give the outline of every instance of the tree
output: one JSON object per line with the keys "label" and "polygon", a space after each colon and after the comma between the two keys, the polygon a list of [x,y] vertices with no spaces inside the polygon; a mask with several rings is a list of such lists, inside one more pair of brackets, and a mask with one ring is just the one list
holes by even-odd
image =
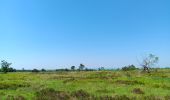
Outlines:
{"label": "tree", "polygon": [[16,72],[16,69],[15,69],[11,67],[8,69],[8,72]]}
{"label": "tree", "polygon": [[37,69],[33,69],[32,72],[37,73],[40,71]]}
{"label": "tree", "polygon": [[126,66],[121,69],[124,71],[136,70],[137,68],[133,65],[128,65],[130,66]]}
{"label": "tree", "polygon": [[65,68],[64,71],[68,72],[70,70],[67,68]]}
{"label": "tree", "polygon": [[99,71],[104,71],[106,69],[103,67],[98,68]]}
{"label": "tree", "polygon": [[13,64],[11,63],[6,62],[8,61],[2,60],[1,63],[1,68],[2,72],[6,73],[10,71],[8,70],[12,68],[9,67]]}
{"label": "tree", "polygon": [[22,71],[25,72],[25,70],[26,69],[22,68]]}
{"label": "tree", "polygon": [[46,70],[45,69],[41,69],[42,72],[46,72]]}
{"label": "tree", "polygon": [[142,63],[140,64],[143,68],[143,70],[148,72],[149,74],[150,72],[150,68],[154,66],[154,65],[158,63],[159,59],[160,58],[152,54],[148,54],[150,55],[144,58],[143,59]]}
{"label": "tree", "polygon": [[75,70],[75,66],[71,66],[71,70],[74,71]]}
{"label": "tree", "polygon": [[80,72],[82,70],[84,70],[85,66],[86,65],[80,64],[79,68]]}

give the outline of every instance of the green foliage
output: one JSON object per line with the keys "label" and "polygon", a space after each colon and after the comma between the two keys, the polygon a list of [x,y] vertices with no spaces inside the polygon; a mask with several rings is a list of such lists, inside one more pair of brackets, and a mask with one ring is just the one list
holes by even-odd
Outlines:
{"label": "green foliage", "polygon": [[86,65],[80,64],[79,69],[80,71],[84,70],[85,66]]}
{"label": "green foliage", "polygon": [[13,63],[8,63],[7,61],[3,60],[1,62],[1,71],[5,73],[10,72],[12,72],[17,71],[9,66]]}
{"label": "green foliage", "polygon": [[124,71],[136,70],[137,68],[133,65],[128,65],[130,66],[126,66],[121,69]]}
{"label": "green foliage", "polygon": [[46,72],[46,70],[45,69],[41,69],[42,72]]}
{"label": "green foliage", "polygon": [[76,91],[72,93],[72,95],[73,97],[78,99],[79,100],[89,100],[91,97],[89,93],[81,89],[81,90]]}
{"label": "green foliage", "polygon": [[136,88],[134,89],[133,89],[132,93],[137,94],[144,94],[144,93],[140,88]]}
{"label": "green foliage", "polygon": [[75,66],[71,66],[71,70],[74,71],[76,67]]}
{"label": "green foliage", "polygon": [[36,73],[41,72],[37,69],[33,69],[32,72]]}
{"label": "green foliage", "polygon": [[103,67],[98,68],[99,71],[104,71],[106,69]]}
{"label": "green foliage", "polygon": [[8,72],[16,72],[16,69],[15,69],[11,67],[9,69],[8,67]]}

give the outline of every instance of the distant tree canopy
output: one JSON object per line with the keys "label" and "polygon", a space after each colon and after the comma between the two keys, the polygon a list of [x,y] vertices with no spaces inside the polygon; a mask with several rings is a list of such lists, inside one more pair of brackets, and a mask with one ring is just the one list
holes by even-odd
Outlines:
{"label": "distant tree canopy", "polygon": [[136,70],[137,68],[133,65],[128,65],[130,66],[126,66],[122,68],[123,71]]}
{"label": "distant tree canopy", "polygon": [[106,69],[103,67],[98,68],[99,71],[102,71]]}
{"label": "distant tree canopy", "polygon": [[13,64],[11,63],[6,62],[8,61],[2,60],[1,63],[1,71],[5,73],[10,72],[15,72],[16,70],[11,67],[9,67]]}
{"label": "distant tree canopy", "polygon": [[46,71],[44,68],[40,70],[43,72],[47,72]]}
{"label": "distant tree canopy", "polygon": [[71,66],[71,70],[74,71],[75,70],[75,66]]}
{"label": "distant tree canopy", "polygon": [[84,70],[85,66],[84,64],[80,64],[79,69],[80,71]]}
{"label": "distant tree canopy", "polygon": [[36,73],[41,72],[37,69],[33,69],[32,72]]}

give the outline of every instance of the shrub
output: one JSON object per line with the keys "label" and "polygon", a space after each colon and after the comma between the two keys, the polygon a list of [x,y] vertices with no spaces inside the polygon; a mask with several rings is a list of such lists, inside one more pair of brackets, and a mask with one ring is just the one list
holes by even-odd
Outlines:
{"label": "shrub", "polygon": [[144,94],[144,93],[140,88],[136,88],[132,90],[132,93],[137,94]]}
{"label": "shrub", "polygon": [[72,96],[78,98],[80,100],[82,100],[84,98],[89,98],[90,100],[90,94],[83,90],[79,90],[74,92],[73,91]]}
{"label": "shrub", "polygon": [[8,69],[8,72],[16,72],[16,69],[15,69],[11,67]]}
{"label": "shrub", "polygon": [[32,72],[38,73],[40,71],[37,69],[33,69]]}
{"label": "shrub", "polygon": [[133,65],[128,65],[130,66],[126,66],[121,69],[124,71],[136,70],[137,68]]}

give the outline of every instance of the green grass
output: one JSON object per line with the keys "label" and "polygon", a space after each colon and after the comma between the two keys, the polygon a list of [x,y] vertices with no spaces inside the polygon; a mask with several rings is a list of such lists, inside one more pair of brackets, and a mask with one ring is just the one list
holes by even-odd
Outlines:
{"label": "green grass", "polygon": [[[16,100],[20,99],[33,100],[38,99],[37,96],[41,96],[50,93],[55,97],[57,93],[58,93],[57,97],[61,96],[60,99],[62,98],[61,94],[65,97],[74,96],[71,100],[73,99],[76,100],[76,96],[79,96],[80,94],[84,96],[90,96],[88,95],[98,98],[104,98],[108,100],[110,100],[107,98],[111,97],[122,98],[129,98],[133,99],[133,98],[141,100],[143,99],[147,100],[152,99],[159,99],[166,100],[170,99],[170,70],[168,69],[159,69],[158,71],[154,71],[150,73],[146,73],[139,71],[141,70],[131,71],[105,71],[83,72],[54,72],[38,73],[22,72],[3,74],[2,72],[0,75],[0,100]],[[43,94],[41,93],[43,89],[52,89],[54,90],[49,90],[49,93],[47,93],[43,91]],[[55,91],[59,91],[61,92],[53,92]],[[36,94],[39,93],[39,95]]]}

